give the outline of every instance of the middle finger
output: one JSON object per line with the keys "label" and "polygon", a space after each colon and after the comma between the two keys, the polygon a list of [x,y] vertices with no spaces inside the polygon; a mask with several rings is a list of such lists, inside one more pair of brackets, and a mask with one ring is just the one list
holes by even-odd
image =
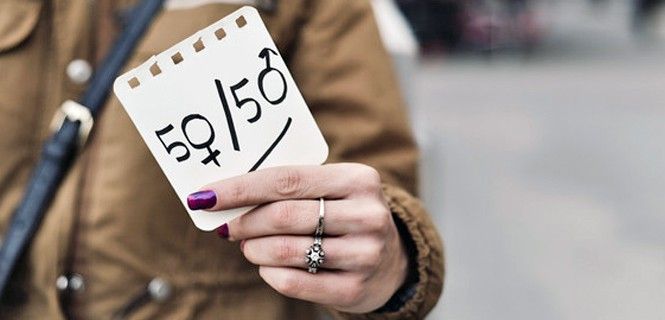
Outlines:
{"label": "middle finger", "polygon": [[[317,226],[319,217],[319,200],[285,200],[271,203],[257,207],[246,214],[228,223],[230,240],[239,240],[274,235],[308,235],[313,234]],[[362,208],[353,207],[349,200],[326,200],[324,204],[325,215],[324,222],[324,231],[326,235],[343,235],[356,231],[359,227],[359,220],[362,216]]]}

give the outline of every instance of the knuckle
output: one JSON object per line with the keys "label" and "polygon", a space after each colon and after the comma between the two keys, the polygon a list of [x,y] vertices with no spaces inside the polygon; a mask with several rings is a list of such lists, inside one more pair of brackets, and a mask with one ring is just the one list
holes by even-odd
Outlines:
{"label": "knuckle", "polygon": [[229,192],[231,196],[231,199],[235,199],[233,200],[240,203],[245,203],[250,199],[250,195],[249,195],[247,190],[242,183],[233,183],[229,189]]}
{"label": "knuckle", "polygon": [[291,259],[291,258],[295,256],[295,250],[293,246],[290,241],[286,238],[282,237],[278,241],[274,252],[273,253],[275,257],[278,261],[287,261]]}
{"label": "knuckle", "polygon": [[392,227],[393,223],[391,215],[386,212],[385,212],[381,214],[380,214],[378,219],[377,220],[376,231],[377,231],[383,234],[388,233],[389,229]]}
{"label": "knuckle", "polygon": [[356,164],[352,170],[353,173],[352,176],[356,183],[356,186],[362,191],[369,192],[367,193],[375,192],[381,188],[381,178],[379,173],[377,170],[370,166],[362,164]]}
{"label": "knuckle", "polygon": [[381,178],[380,174],[377,170],[372,167],[368,166],[365,166],[364,170],[364,174],[366,177],[367,184],[374,189],[377,189],[381,187]]}
{"label": "knuckle", "polygon": [[357,305],[363,299],[364,293],[364,284],[361,279],[353,278],[350,282],[347,289],[346,288],[344,297],[341,302],[343,307],[351,307]]}
{"label": "knuckle", "polygon": [[302,287],[300,279],[290,273],[286,273],[283,277],[276,285],[276,290],[287,296],[291,296],[291,297],[295,296],[299,291],[300,293]]}
{"label": "knuckle", "polygon": [[375,244],[371,246],[370,247],[366,253],[365,252],[364,267],[367,269],[374,269],[379,263],[383,254],[384,250],[384,245],[382,244]]}
{"label": "knuckle", "polygon": [[292,225],[295,217],[296,212],[293,203],[288,201],[281,201],[283,202],[278,202],[276,206],[277,210],[273,217],[273,226],[277,231],[281,231],[286,230]]}
{"label": "knuckle", "polygon": [[370,209],[364,217],[364,223],[368,231],[373,232],[382,233],[386,233],[391,224],[391,217],[385,209],[386,208],[380,207],[382,208],[374,208]]}
{"label": "knuckle", "polygon": [[382,258],[386,251],[384,242],[377,239],[373,239],[368,241],[365,247],[366,248],[362,254],[362,258],[358,259],[359,263],[359,267],[364,270],[369,271],[376,269],[380,263]]}
{"label": "knuckle", "polygon": [[292,197],[298,195],[302,184],[302,178],[300,174],[295,170],[291,169],[285,169],[280,171],[277,178],[276,190],[278,194],[284,197]]}

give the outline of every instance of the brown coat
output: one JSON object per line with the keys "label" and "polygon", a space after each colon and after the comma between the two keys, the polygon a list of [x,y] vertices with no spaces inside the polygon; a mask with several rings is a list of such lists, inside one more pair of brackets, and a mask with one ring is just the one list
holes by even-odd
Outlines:
{"label": "brown coat", "polygon": [[[12,280],[11,290],[0,310],[0,318],[56,319],[68,316],[87,319],[107,319],[143,290],[153,277],[163,277],[174,289],[165,303],[149,302],[133,311],[132,318],[310,319],[319,307],[284,297],[262,282],[255,267],[244,260],[236,244],[219,239],[214,233],[201,232],[194,227],[142,140],[116,99],[111,97],[95,126],[93,136],[67,176],[25,258]],[[443,281],[443,257],[441,241],[429,217],[415,197],[417,153],[388,57],[382,47],[368,1],[354,0],[282,0],[275,11],[260,11],[330,146],[329,162],[361,162],[377,168],[385,183],[385,193],[394,214],[409,228],[404,236],[414,240],[417,251],[412,253],[419,277],[415,295],[398,312],[355,316],[333,313],[341,318],[422,318],[439,299]],[[110,11],[119,12],[133,2],[96,0],[0,0],[0,232],[5,232],[10,215],[20,199],[43,141],[49,134],[49,122],[62,101],[78,98],[86,85],[73,82],[66,74],[67,65],[76,58],[96,62],[106,49],[116,21]],[[127,67],[134,66],[238,8],[229,4],[216,3],[188,9],[163,11],[137,49]],[[56,279],[63,274],[81,274],[85,287],[65,294],[56,288]]]}

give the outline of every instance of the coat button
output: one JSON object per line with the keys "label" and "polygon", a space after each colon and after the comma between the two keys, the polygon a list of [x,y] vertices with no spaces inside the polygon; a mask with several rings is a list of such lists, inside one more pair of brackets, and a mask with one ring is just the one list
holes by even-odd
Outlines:
{"label": "coat button", "polygon": [[157,302],[161,302],[167,300],[171,295],[172,290],[171,286],[168,282],[161,278],[154,278],[149,282],[147,290],[151,298]]}
{"label": "coat button", "polygon": [[81,59],[77,59],[70,62],[66,69],[67,75],[71,81],[77,84],[84,84],[89,80],[92,75],[93,69],[89,62]]}
{"label": "coat button", "polygon": [[77,274],[73,274],[69,276],[61,275],[56,280],[56,288],[60,291],[64,291],[69,290],[74,292],[83,291],[85,287],[84,279],[81,275]]}
{"label": "coat button", "polygon": [[56,288],[60,291],[62,291],[67,290],[69,281],[68,277],[61,275],[56,280]]}
{"label": "coat button", "polygon": [[171,285],[165,280],[161,278],[153,278],[148,285],[148,292],[153,300],[160,302],[164,301],[171,296]]}

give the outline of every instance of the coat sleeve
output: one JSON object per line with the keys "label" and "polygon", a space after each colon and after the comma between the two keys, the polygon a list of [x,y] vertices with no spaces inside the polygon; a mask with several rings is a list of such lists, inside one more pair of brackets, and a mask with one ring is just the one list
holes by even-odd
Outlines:
{"label": "coat sleeve", "polygon": [[396,312],[376,312],[364,315],[353,315],[334,312],[334,317],[346,319],[366,318],[389,319],[422,318],[433,308],[442,291],[444,270],[442,244],[431,219],[416,197],[418,151],[412,135],[403,101],[398,88],[391,61],[382,44],[369,2],[357,0],[342,0],[328,1],[309,1],[301,28],[288,57],[290,68],[330,147],[328,162],[356,162],[370,165],[379,171],[385,184],[384,193],[394,216],[406,230],[402,235],[405,241],[411,241],[417,252],[410,253],[413,264],[417,270],[417,283],[410,298]]}

